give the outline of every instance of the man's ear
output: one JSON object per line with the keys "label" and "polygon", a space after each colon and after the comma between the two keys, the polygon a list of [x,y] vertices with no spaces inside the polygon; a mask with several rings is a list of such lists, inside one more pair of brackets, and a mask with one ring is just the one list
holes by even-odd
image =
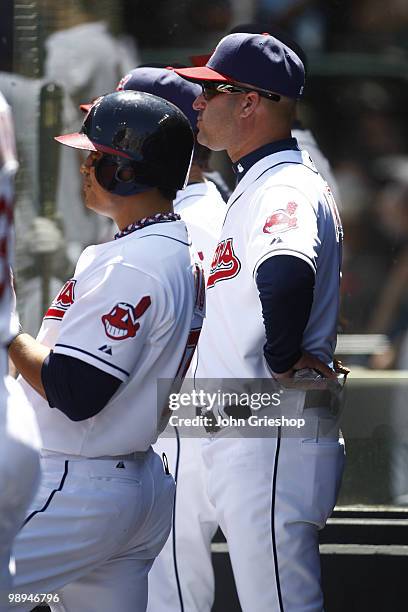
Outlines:
{"label": "man's ear", "polygon": [[258,106],[260,102],[260,97],[257,92],[253,91],[254,92],[248,92],[243,99],[241,107],[241,111],[240,114],[242,118],[248,118],[254,113]]}

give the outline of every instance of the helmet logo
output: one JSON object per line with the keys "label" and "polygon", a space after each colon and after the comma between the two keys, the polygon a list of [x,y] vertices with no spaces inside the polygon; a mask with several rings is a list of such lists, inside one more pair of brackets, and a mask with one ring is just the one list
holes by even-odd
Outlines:
{"label": "helmet logo", "polygon": [[149,296],[144,296],[135,307],[128,303],[124,302],[119,302],[112,308],[110,312],[102,316],[101,319],[104,326],[106,335],[113,340],[123,340],[135,336],[140,327],[140,323],[136,321],[145,313],[151,304],[151,300]]}

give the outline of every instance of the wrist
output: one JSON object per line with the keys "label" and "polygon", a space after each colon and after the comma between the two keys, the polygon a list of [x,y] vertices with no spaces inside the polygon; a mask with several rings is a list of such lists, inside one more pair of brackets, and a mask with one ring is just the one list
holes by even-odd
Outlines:
{"label": "wrist", "polygon": [[21,326],[21,325],[19,322],[19,327],[10,340],[7,344],[6,346],[7,350],[10,350],[11,346],[14,342],[21,334],[25,333]]}

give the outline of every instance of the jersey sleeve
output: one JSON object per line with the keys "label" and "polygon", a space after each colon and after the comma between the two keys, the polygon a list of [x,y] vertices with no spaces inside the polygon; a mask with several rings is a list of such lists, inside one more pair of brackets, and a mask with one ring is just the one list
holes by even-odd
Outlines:
{"label": "jersey sleeve", "polygon": [[121,264],[114,264],[99,270],[85,280],[78,280],[72,287],[73,296],[72,303],[63,318],[58,336],[55,343],[54,352],[74,357],[98,368],[125,382],[136,367],[144,351],[148,351],[148,344],[153,345],[168,328],[174,318],[173,308],[166,296],[165,288],[158,281],[147,274],[132,267]]}
{"label": "jersey sleeve", "polygon": [[320,246],[320,240],[318,232],[317,203],[315,207],[299,190],[285,186],[272,186],[264,191],[254,203],[254,212],[252,225],[249,229],[249,238],[247,248],[247,258],[251,271],[255,275],[261,263],[270,257],[277,255],[288,255],[300,258],[306,262],[316,271],[316,261]]}

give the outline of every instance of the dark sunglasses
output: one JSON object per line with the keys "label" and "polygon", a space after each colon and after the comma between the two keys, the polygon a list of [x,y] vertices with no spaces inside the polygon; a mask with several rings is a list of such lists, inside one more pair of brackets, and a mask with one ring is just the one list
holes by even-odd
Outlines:
{"label": "dark sunglasses", "polygon": [[277,94],[253,88],[248,88],[227,83],[210,82],[200,83],[202,90],[202,94],[205,100],[208,101],[215,97],[216,95],[224,93],[229,94],[238,94],[247,93],[253,91],[257,92],[260,96],[276,102],[280,102],[281,96]]}

